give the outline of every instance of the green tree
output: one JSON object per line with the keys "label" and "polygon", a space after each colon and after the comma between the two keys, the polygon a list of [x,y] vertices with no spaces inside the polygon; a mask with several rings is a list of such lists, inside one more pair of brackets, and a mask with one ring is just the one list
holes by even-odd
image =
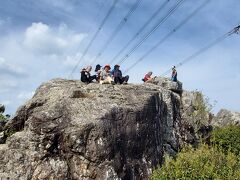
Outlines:
{"label": "green tree", "polygon": [[229,151],[237,155],[240,155],[240,126],[230,125],[228,126],[214,129],[212,133],[211,142],[220,149],[224,151],[226,153]]}
{"label": "green tree", "polygon": [[210,147],[206,145],[201,145],[198,149],[194,149],[190,147],[187,147],[182,150],[175,159],[168,157],[166,158],[165,163],[162,167],[154,171],[152,178],[154,180],[166,180],[171,179],[169,180],[182,179],[187,180],[187,179],[191,180],[208,179],[224,179],[233,180],[240,179],[240,162],[238,157],[234,154],[230,152],[226,154],[218,150],[214,147]]}

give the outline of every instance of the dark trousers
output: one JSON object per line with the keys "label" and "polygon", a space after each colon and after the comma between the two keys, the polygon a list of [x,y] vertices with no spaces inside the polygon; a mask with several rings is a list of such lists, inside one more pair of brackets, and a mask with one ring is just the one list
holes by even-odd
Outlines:
{"label": "dark trousers", "polygon": [[123,84],[125,81],[127,83],[129,79],[129,76],[128,75],[124,77],[114,77],[114,80],[115,84]]}
{"label": "dark trousers", "polygon": [[83,76],[81,77],[81,81],[86,83],[90,83],[94,80],[98,81],[97,80],[97,76],[96,75],[90,76],[89,77],[85,76]]}

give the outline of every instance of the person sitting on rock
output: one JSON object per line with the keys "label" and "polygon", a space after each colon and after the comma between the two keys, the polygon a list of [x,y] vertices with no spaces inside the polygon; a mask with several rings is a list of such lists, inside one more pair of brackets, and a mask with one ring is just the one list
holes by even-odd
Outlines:
{"label": "person sitting on rock", "polygon": [[142,80],[146,83],[152,83],[154,81],[155,77],[152,77],[153,72],[149,71],[151,72],[148,72]]}
{"label": "person sitting on rock", "polygon": [[97,64],[95,70],[96,76],[98,83],[100,81],[101,67],[103,67],[99,64]]}
{"label": "person sitting on rock", "polygon": [[174,65],[172,68],[172,75],[171,79],[173,82],[177,82],[177,74],[176,67]]}
{"label": "person sitting on rock", "polygon": [[129,76],[128,75],[123,77],[122,74],[121,70],[119,69],[120,67],[120,65],[115,65],[114,68],[113,72],[112,70],[112,75],[114,79],[115,84],[127,84],[128,80],[129,80]]}
{"label": "person sitting on rock", "polygon": [[111,76],[111,71],[110,73],[111,68],[110,65],[107,64],[103,69],[100,74],[100,84],[114,84],[114,82]]}
{"label": "person sitting on rock", "polygon": [[81,72],[81,81],[85,83],[90,83],[94,80],[98,80],[97,79],[96,75],[91,76],[90,71],[91,73],[92,67],[93,66],[88,66],[87,68],[83,68]]}

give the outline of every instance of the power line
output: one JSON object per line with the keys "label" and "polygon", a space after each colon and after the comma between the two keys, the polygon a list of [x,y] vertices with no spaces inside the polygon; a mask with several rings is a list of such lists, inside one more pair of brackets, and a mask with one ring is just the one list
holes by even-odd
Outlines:
{"label": "power line", "polygon": [[[176,69],[178,67],[184,66],[183,65],[192,60],[209,49],[221,42],[233,34],[239,34],[240,32],[240,25],[237,26],[230,31],[223,35],[219,37],[209,44],[197,51],[176,65]],[[172,71],[170,70],[167,71],[160,76],[165,76],[170,72]]]}
{"label": "power line", "polygon": [[[106,4],[107,3],[102,2],[99,6],[98,12],[97,12],[95,17],[93,21],[94,22],[98,22],[98,19],[101,13],[102,9],[104,9],[104,8]],[[93,28],[93,27],[94,26],[90,27],[89,28],[87,31],[87,32],[91,32]],[[104,1],[105,0],[103,0],[103,1]]]}
{"label": "power line", "polygon": [[77,63],[70,74],[70,76],[73,74],[78,67],[80,63],[83,59],[89,50],[93,43],[96,38],[104,25],[114,9],[116,5],[119,0],[114,0],[114,1],[112,5],[104,18],[100,25],[98,29],[95,33],[88,45],[82,55]]}
{"label": "power line", "polygon": [[126,44],[111,60],[109,63],[110,64],[112,64],[125,50],[139,35],[152,21],[161,11],[170,1],[171,0],[166,0],[152,15],[146,22],[138,31]]}
{"label": "power line", "polygon": [[141,2],[143,0],[136,0],[136,1],[130,9],[124,18],[123,18],[115,29],[109,37],[108,39],[102,48],[96,56],[93,61],[91,65],[93,65],[100,56],[104,53],[107,48],[117,35],[125,24],[126,24],[128,20],[135,11]]}
{"label": "power line", "polygon": [[117,64],[122,64],[132,53],[136,51],[136,49],[140,47],[152,34],[153,33],[170,17],[180,6],[185,0],[179,0],[177,4],[173,6],[167,14],[167,15],[160,19],[154,26],[151,30],[151,31],[144,35],[144,36],[130,51],[122,58],[121,59]]}
{"label": "power line", "polygon": [[148,51],[132,65],[123,73],[125,73],[129,72],[131,69],[135,67],[138,63],[142,61],[151,53],[160,45],[164,42],[176,32],[182,27],[196,14],[212,0],[207,0],[205,1],[196,9],[188,16],[182,21],[172,30],[164,37],[158,42]]}
{"label": "power line", "polygon": [[[99,6],[98,12],[97,12],[93,22],[98,22],[98,19],[101,13],[101,12],[104,8],[106,4],[107,3],[101,2],[101,4]],[[89,27],[86,32],[91,32],[93,28],[93,25],[89,26]],[[70,77],[68,78],[72,78],[72,74],[68,76]],[[76,59],[78,59],[77,55],[75,58]],[[81,50],[79,49],[79,47],[77,51]]]}

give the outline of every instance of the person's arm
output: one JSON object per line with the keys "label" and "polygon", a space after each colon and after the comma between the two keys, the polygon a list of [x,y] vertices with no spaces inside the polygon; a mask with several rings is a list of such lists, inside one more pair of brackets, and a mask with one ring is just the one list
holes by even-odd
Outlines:
{"label": "person's arm", "polygon": [[100,79],[103,80],[106,78],[106,73],[103,69],[103,71],[101,71],[100,75]]}
{"label": "person's arm", "polygon": [[112,70],[110,73],[110,76],[113,77],[114,77],[115,71],[116,70]]}
{"label": "person's arm", "polygon": [[119,70],[119,74],[120,78],[122,78],[122,74],[121,70]]}
{"label": "person's arm", "polygon": [[145,82],[149,80],[149,75],[147,73],[144,78]]}

